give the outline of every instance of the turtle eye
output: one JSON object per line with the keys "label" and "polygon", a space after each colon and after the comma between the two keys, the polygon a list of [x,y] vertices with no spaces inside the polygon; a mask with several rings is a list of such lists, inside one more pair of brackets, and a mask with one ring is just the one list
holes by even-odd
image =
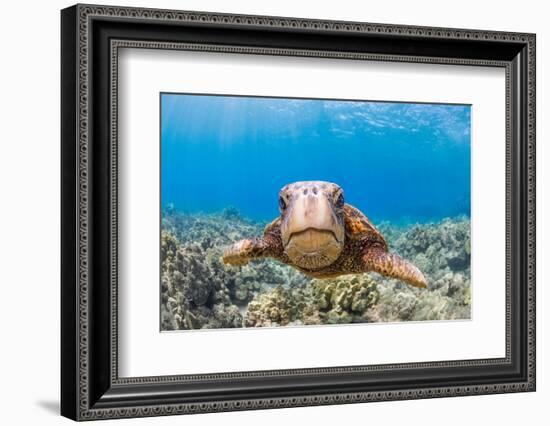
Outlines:
{"label": "turtle eye", "polygon": [[286,208],[286,203],[282,196],[280,196],[279,199],[279,207],[281,210],[285,210]]}
{"label": "turtle eye", "polygon": [[342,208],[344,205],[345,200],[344,199],[343,193],[340,193],[336,201],[336,205],[338,208]]}

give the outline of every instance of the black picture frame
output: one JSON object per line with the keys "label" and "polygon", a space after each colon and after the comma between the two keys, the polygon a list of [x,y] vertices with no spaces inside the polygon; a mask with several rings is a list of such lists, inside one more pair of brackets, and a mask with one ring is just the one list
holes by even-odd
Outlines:
{"label": "black picture frame", "polygon": [[[61,95],[62,105],[61,128],[62,253],[61,312],[61,414],[75,420],[83,420],[239,410],[515,392],[535,390],[535,34],[347,22],[86,5],[76,5],[61,11]],[[164,49],[189,49],[272,55],[291,55],[364,60],[491,66],[506,69],[506,230],[506,354],[505,358],[364,366],[352,366],[179,376],[119,378],[117,352],[117,162],[116,129],[117,49],[124,46]]]}

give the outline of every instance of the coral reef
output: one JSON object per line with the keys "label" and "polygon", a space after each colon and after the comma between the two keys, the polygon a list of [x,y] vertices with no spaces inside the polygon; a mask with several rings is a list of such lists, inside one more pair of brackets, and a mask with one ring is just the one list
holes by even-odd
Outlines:
{"label": "coral reef", "polygon": [[245,235],[262,233],[263,225],[253,223],[241,218],[235,209],[226,209],[219,215],[186,215],[171,211],[165,211],[163,215],[161,242],[162,275],[161,280],[162,305],[161,310],[161,330],[240,327],[244,324],[240,312],[263,288],[281,285],[301,285],[309,280],[293,269],[269,260],[258,260],[239,268],[227,268],[221,260],[223,246],[240,239]]}
{"label": "coral reef", "polygon": [[314,278],[310,283],[293,288],[286,289],[280,286],[259,295],[249,304],[248,310],[245,320],[245,326],[250,327],[288,325],[332,324],[362,322],[367,321],[365,314],[378,300],[379,296],[376,283],[366,275],[354,275],[322,280]]}
{"label": "coral reef", "polygon": [[242,326],[242,317],[238,308],[231,301],[227,287],[213,274],[203,249],[197,244],[190,244],[182,247],[175,237],[170,233],[163,231],[161,237],[162,274],[161,279],[161,329],[166,330],[207,328],[230,328]]}
{"label": "coral reef", "polygon": [[300,312],[298,308],[301,299],[297,297],[292,290],[287,290],[279,285],[270,291],[260,295],[249,304],[245,322],[245,326],[267,326],[288,325],[290,322],[295,321]]}
{"label": "coral reef", "polygon": [[[420,290],[409,287],[398,281],[374,277],[376,281],[384,285],[379,285],[380,301],[369,314],[374,321],[410,321],[452,319],[470,319],[471,294],[470,275],[470,221],[466,218],[458,218],[454,220],[447,219],[437,224],[416,225],[400,232],[391,231],[384,234],[391,249],[410,261],[422,270],[428,281],[428,290]],[[384,233],[388,225],[381,226]]]}
{"label": "coral reef", "polygon": [[342,323],[365,322],[365,313],[379,301],[379,294],[376,282],[366,274],[361,275],[351,275],[325,280],[313,280],[311,286],[315,303],[319,308],[326,323]]}
{"label": "coral reef", "polygon": [[294,269],[270,259],[253,261],[247,265],[239,267],[228,267],[222,263],[221,256],[223,247],[244,237],[261,234],[265,225],[242,218],[236,208],[230,207],[218,214],[183,214],[170,207],[163,212],[161,243],[161,330],[210,328],[251,327],[364,322],[433,320],[470,318],[471,293],[470,284],[470,223],[468,218],[448,219],[438,223],[399,227],[389,223],[380,223],[379,228],[387,240],[391,251],[399,254],[419,267],[428,280],[428,289],[413,288],[397,280],[388,279],[375,274],[348,275],[332,279],[309,279]]}

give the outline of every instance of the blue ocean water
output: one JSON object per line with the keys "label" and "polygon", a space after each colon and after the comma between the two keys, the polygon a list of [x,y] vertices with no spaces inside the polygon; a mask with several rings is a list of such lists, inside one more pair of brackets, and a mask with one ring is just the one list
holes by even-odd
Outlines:
{"label": "blue ocean water", "polygon": [[428,222],[461,215],[470,216],[471,106],[464,105],[403,103],[172,94],[162,94],[161,99],[161,200],[163,208],[172,205],[178,210],[189,213],[203,213],[218,212],[229,206],[236,207],[243,216],[262,221],[271,220],[278,215],[278,192],[285,184],[301,180],[324,180],[337,183],[344,189],[346,202],[357,207],[375,222],[386,221],[403,224]]}

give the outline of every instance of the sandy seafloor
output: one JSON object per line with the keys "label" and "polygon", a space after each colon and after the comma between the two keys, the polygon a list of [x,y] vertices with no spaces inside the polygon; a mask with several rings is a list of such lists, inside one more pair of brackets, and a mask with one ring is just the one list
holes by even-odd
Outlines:
{"label": "sandy seafloor", "polygon": [[388,242],[390,252],[395,252],[416,265],[428,279],[428,289],[413,288],[398,280],[386,278],[374,273],[342,276],[334,279],[310,279],[289,266],[270,259],[255,260],[242,267],[225,266],[220,259],[225,246],[240,239],[262,235],[265,224],[242,218],[236,209],[229,208],[217,214],[185,214],[170,209],[163,211],[161,230],[161,331],[175,330],[252,327],[412,321],[469,319],[471,314],[470,251],[470,220],[466,217],[449,218],[433,223],[402,225],[398,226],[387,222],[375,223]]}

